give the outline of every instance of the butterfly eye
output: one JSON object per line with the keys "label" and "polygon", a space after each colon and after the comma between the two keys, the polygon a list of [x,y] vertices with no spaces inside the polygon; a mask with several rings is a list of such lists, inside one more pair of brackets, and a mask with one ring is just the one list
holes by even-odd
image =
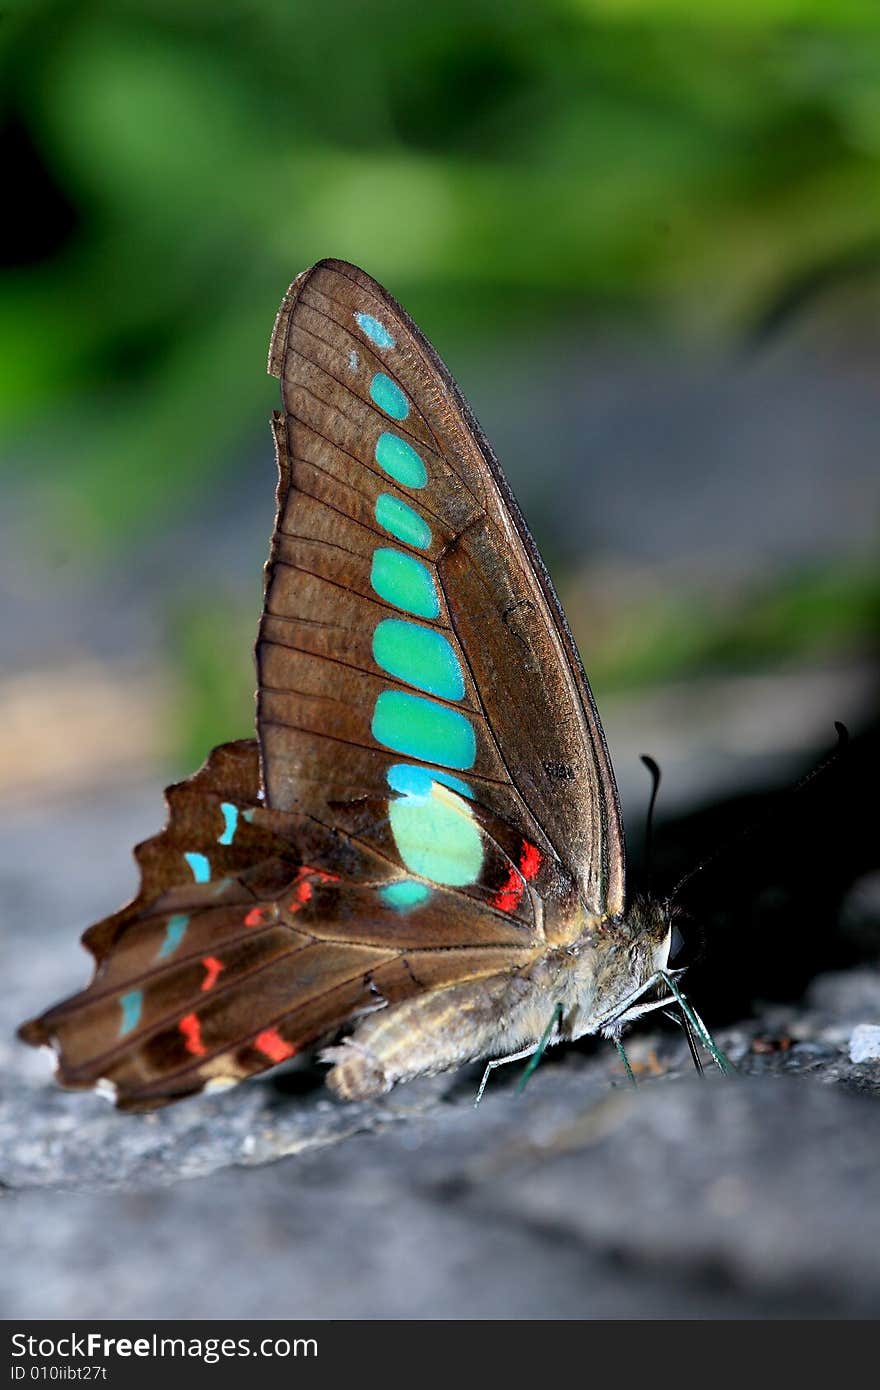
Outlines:
{"label": "butterfly eye", "polygon": [[671,928],[670,939],[670,945],[668,959],[668,964],[672,965],[683,952],[685,948],[685,942],[683,937],[677,926],[673,924]]}

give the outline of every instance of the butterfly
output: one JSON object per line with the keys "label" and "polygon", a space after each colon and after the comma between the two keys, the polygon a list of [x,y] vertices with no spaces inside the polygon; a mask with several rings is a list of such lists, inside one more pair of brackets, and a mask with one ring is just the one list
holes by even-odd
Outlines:
{"label": "butterfly", "polygon": [[[82,940],[97,961],[92,984],[21,1028],[25,1041],[53,1048],[62,1086],[109,1090],[122,1110],[147,1110],[260,1073],[323,1041],[329,1088],[344,1100],[377,1096],[398,1082],[480,1059],[538,1055],[550,1043],[600,1032],[614,1038],[639,1014],[683,999],[670,968],[671,912],[662,901],[626,901],[624,841],[615,779],[597,709],[559,600],[493,451],[449,372],[409,316],[377,282],[349,263],[324,259],[293,281],[276,318],[267,367],[281,382],[282,409],[272,417],[278,468],[277,504],[256,647],[256,739],[218,746],[197,774],[167,790],[168,826],[135,849],[141,889],[131,904],[88,929]],[[686,1015],[706,1043],[699,1019]]]}

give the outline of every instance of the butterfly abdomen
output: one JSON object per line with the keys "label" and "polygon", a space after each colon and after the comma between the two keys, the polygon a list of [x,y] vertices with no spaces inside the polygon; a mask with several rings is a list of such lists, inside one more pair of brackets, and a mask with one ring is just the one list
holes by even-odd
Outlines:
{"label": "butterfly abdomen", "polygon": [[335,1063],[326,1084],[342,1099],[361,1100],[386,1093],[395,1083],[421,1075],[438,1073],[484,1053],[491,1047],[492,1035],[497,1029],[499,998],[510,981],[505,980],[502,985],[485,983],[459,985],[412,1000],[363,1021],[352,1037],[323,1053],[322,1060]]}
{"label": "butterfly abdomen", "polygon": [[359,1100],[383,1094],[398,1082],[446,1071],[464,1063],[519,1049],[539,1039],[554,1011],[555,990],[548,990],[545,967],[535,972],[519,971],[461,984],[420,996],[364,1020],[349,1039],[323,1053],[321,1059],[335,1064],[327,1079],[328,1086],[342,1099]]}

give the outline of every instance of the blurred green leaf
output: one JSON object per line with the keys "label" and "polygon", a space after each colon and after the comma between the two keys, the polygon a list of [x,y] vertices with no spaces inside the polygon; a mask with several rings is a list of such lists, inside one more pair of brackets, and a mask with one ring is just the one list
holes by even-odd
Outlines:
{"label": "blurred green leaf", "polygon": [[[714,600],[704,595],[671,590],[639,593],[598,641],[595,632],[590,633],[590,680],[603,691],[633,689],[691,675],[771,669],[790,661],[874,655],[880,629],[880,574],[875,566],[864,565],[792,571],[734,598],[728,595]],[[578,635],[578,612],[571,611],[574,632]]]}
{"label": "blurred green leaf", "polygon": [[237,739],[254,737],[254,701],[255,679],[252,650],[255,633],[254,612],[248,613],[238,597],[213,594],[200,600],[196,592],[169,614],[169,648],[178,690],[173,726],[177,735],[172,750],[173,770],[182,776],[201,765],[214,746]]}
{"label": "blurred green leaf", "polygon": [[198,497],[207,479],[221,472],[270,399],[259,369],[274,308],[293,274],[324,254],[342,255],[366,265],[416,308],[431,304],[432,330],[454,352],[465,331],[497,331],[585,307],[670,319],[725,332],[751,320],[777,287],[870,241],[880,212],[880,14],[854,0],[730,0],[698,18],[679,0],[549,0],[546,5],[469,0],[415,8],[401,0],[331,0],[319,7],[279,0],[233,0],[219,8],[199,0],[124,0],[114,4],[37,0],[10,13],[1,39],[5,100],[76,218],[74,229],[47,260],[8,268],[0,305],[0,410],[11,463],[44,479],[50,504],[93,545],[111,545]]}
{"label": "blurred green leaf", "polygon": [[[0,293],[0,405],[6,477],[38,494],[40,526],[59,528],[94,563],[165,523],[193,513],[223,485],[247,440],[262,441],[277,388],[262,374],[269,331],[280,296],[297,271],[328,254],[360,262],[405,301],[452,361],[498,339],[604,315],[691,342],[728,336],[783,312],[834,267],[871,267],[880,214],[880,14],[876,0],[722,0],[700,12],[687,0],[452,0],[414,7],[409,0],[226,0],[34,0],[5,7],[0,56],[10,160],[23,193],[7,218],[20,217]],[[709,666],[761,662],[865,642],[879,619],[874,572],[800,575],[720,612],[701,598],[650,595],[624,646],[610,637],[589,663],[597,684],[628,685]],[[214,742],[252,729],[251,615],[206,617],[195,602],[175,622],[188,764]]]}

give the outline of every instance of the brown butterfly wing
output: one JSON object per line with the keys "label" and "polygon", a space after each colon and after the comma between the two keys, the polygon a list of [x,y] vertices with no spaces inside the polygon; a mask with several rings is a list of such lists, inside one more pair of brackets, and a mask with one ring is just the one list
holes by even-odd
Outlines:
{"label": "brown butterfly wing", "polygon": [[[328,809],[365,797],[388,797],[388,773],[402,752],[376,736],[377,700],[413,688],[378,665],[373,640],[378,624],[400,616],[430,626],[451,647],[463,676],[463,694],[454,705],[474,730],[474,761],[419,759],[427,767],[461,769],[480,806],[521,832],[558,871],[558,881],[574,881],[589,911],[601,918],[620,914],[624,904],[624,849],[615,782],[595,705],[559,601],[493,453],[447,369],[401,307],[372,279],[350,264],[323,260],[293,283],[278,313],[268,367],[281,378],[284,412],[274,423],[280,474],[277,523],[267,570],[266,598],[258,645],[258,730],[266,795],[271,806],[328,817]],[[375,573],[377,551],[390,549],[428,573],[436,598],[436,617],[412,601],[406,584],[385,586]],[[391,514],[391,534],[378,518]]]}
{"label": "brown butterfly wing", "polygon": [[[485,978],[529,961],[533,934],[505,914],[455,902],[441,889],[411,923],[398,913],[393,944],[376,893],[399,872],[377,851],[304,815],[274,812],[260,801],[258,746],[252,741],[217,747],[199,774],[168,789],[169,822],[165,830],[135,849],[141,872],[141,892],[126,908],[92,927],[83,938],[97,962],[91,986],[22,1027],[21,1036],[32,1045],[51,1045],[58,1055],[58,1081],[74,1089],[110,1084],[120,1109],[145,1111],[213,1086],[229,1084],[272,1067],[364,1011],[451,983]],[[454,947],[449,947],[449,922],[456,922]]]}
{"label": "brown butterfly wing", "polygon": [[[374,282],[351,266],[327,261],[298,279],[283,303],[273,338],[269,367],[283,376],[284,413],[274,421],[279,468],[278,506],[258,648],[258,742],[219,747],[195,777],[168,790],[169,826],[135,851],[143,878],[137,899],[84,936],[98,963],[92,985],[21,1029],[24,1039],[56,1049],[59,1080],[72,1088],[111,1082],[121,1109],[145,1109],[260,1072],[367,1011],[449,985],[515,972],[531,964],[553,938],[545,905],[579,888],[591,912],[608,917],[623,908],[623,854],[615,787],[591,696],[556,597],[490,450],[448,374],[406,315]],[[472,730],[473,757],[418,758],[394,745],[407,721],[376,732],[376,704],[383,691],[424,701],[424,676],[377,663],[375,629],[412,617],[461,674],[462,689],[426,700],[455,731]],[[414,801],[421,826],[415,850],[435,866],[434,828],[455,842],[445,873],[412,870],[399,817]],[[384,593],[373,568],[377,548],[403,555],[404,571]],[[427,778],[428,796],[388,785],[393,768]],[[378,461],[376,445],[383,431],[400,441],[390,463]],[[415,613],[426,584],[436,596],[436,614]],[[406,420],[389,418],[396,388],[407,402]],[[477,843],[479,864],[467,877],[460,865]],[[369,391],[378,374],[389,384],[378,404]],[[394,355],[374,339],[393,337]],[[414,457],[426,476],[413,481]]]}

